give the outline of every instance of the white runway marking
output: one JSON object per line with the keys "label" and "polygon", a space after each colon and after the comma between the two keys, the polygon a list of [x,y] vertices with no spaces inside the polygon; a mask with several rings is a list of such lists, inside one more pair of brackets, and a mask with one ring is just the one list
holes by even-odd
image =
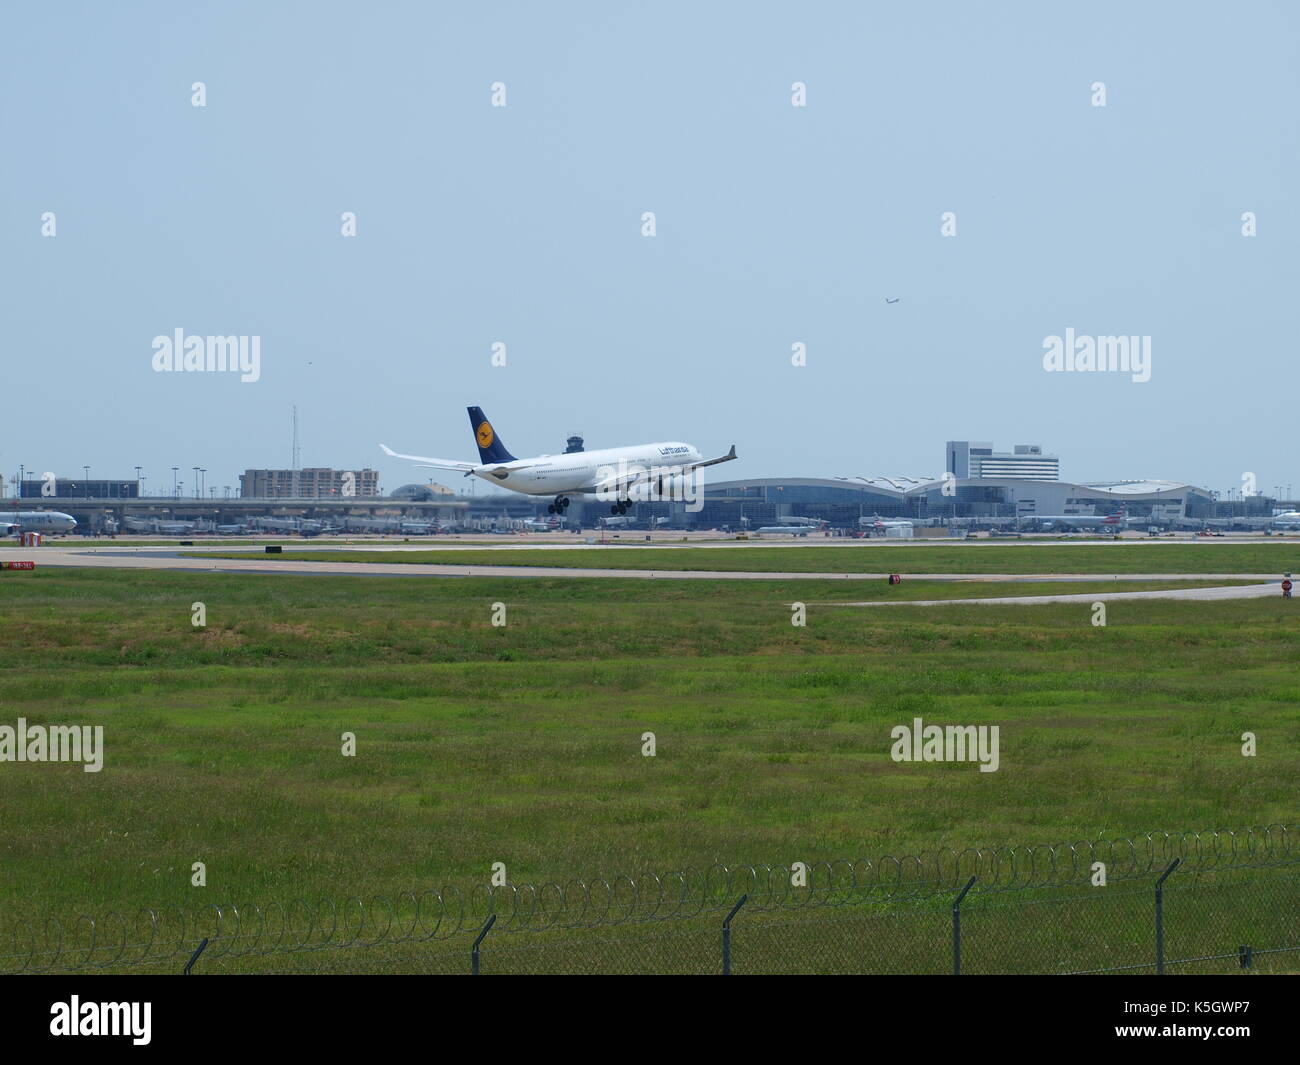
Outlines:
{"label": "white runway marking", "polygon": [[969,604],[1006,604],[1027,605],[1076,602],[1085,603],[1120,600],[1155,599],[1226,600],[1280,596],[1279,585],[1275,583],[1239,586],[1121,592],[1110,592],[990,598],[977,598],[934,600],[910,600],[859,602],[824,602],[810,605],[866,607],[887,606],[921,606]]}

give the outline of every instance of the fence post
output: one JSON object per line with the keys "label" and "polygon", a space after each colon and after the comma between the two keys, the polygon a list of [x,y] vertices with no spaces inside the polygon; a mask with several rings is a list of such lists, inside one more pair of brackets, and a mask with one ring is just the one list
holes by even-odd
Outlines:
{"label": "fence post", "polygon": [[976,876],[972,875],[952,905],[953,966],[953,975],[961,975],[961,962],[960,907],[962,902],[977,880]]}
{"label": "fence post", "polygon": [[490,914],[473,943],[471,954],[471,975],[480,975],[480,943],[494,924],[496,919],[496,914]]}
{"label": "fence post", "polygon": [[1248,945],[1242,945],[1238,947],[1239,967],[1243,969],[1251,969],[1253,962],[1253,953],[1252,948]]}
{"label": "fence post", "polygon": [[724,920],[722,930],[723,975],[731,975],[731,932],[730,925],[733,918],[748,899],[747,893],[742,894]]}
{"label": "fence post", "polygon": [[183,970],[183,975],[191,975],[193,967],[201,954],[206,947],[209,941],[208,937],[204,937],[188,961]]}
{"label": "fence post", "polygon": [[1164,974],[1164,934],[1163,911],[1163,883],[1182,861],[1176,857],[1156,882],[1155,893],[1156,951],[1156,973],[1160,975]]}

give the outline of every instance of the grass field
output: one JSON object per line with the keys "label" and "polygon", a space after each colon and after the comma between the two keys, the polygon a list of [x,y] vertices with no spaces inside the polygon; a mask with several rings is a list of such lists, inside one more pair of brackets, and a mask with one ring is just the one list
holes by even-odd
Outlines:
{"label": "grass field", "polygon": [[[491,862],[504,861],[514,882],[736,862],[778,862],[909,853],[932,846],[1086,839],[1145,831],[1295,821],[1300,711],[1298,608],[1282,600],[1111,603],[1107,627],[1093,627],[1087,605],[915,607],[904,612],[815,605],[804,629],[791,626],[789,603],[864,597],[862,584],[830,581],[714,582],[358,579],[50,569],[3,578],[0,722],[104,724],[107,754],[100,774],[69,765],[0,763],[0,798],[7,828],[0,838],[0,906],[29,914],[310,894],[363,895],[485,879]],[[893,763],[889,730],[918,716],[931,723],[999,725],[1003,766],[986,775],[969,764]],[[872,586],[870,596],[990,594],[987,584]],[[208,888],[189,887],[191,862],[207,863]],[[342,732],[357,734],[357,757],[340,756]],[[1259,736],[1258,756],[1241,756],[1243,731]],[[206,603],[207,628],[190,625],[193,602]],[[641,755],[645,731],[657,734],[657,757]],[[507,625],[491,626],[494,602],[505,603]]]}
{"label": "grass field", "polygon": [[828,547],[733,545],[714,547],[601,547],[551,551],[531,549],[366,551],[294,550],[288,546],[280,556],[241,551],[204,553],[193,557],[246,558],[483,566],[538,566],[576,568],[833,573],[861,572],[1007,574],[1091,573],[1100,574],[1160,573],[1164,574],[1300,572],[1300,542],[1233,544],[1173,543],[1014,545],[979,542],[921,546],[863,542],[854,546]]}

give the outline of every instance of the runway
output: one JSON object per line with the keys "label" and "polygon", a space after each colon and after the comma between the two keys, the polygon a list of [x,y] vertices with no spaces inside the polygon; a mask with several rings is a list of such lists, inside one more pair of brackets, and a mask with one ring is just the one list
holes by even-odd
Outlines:
{"label": "runway", "polygon": [[[365,577],[551,579],[812,581],[817,580],[884,582],[888,572],[868,573],[659,570],[527,566],[396,563],[285,560],[251,556],[246,559],[183,557],[172,547],[66,545],[61,543],[34,548],[0,547],[0,561],[35,560],[38,568],[59,567],[210,573]],[[872,601],[832,604],[838,606],[921,606],[961,604],[1034,604],[1164,598],[1206,600],[1257,598],[1280,594],[1276,573],[1140,574],[1006,574],[924,573],[905,575],[905,580],[1026,583],[1053,582],[1248,580],[1268,583],[1215,588],[1181,589],[942,600]],[[490,557],[493,548],[464,548]],[[186,548],[185,553],[202,554],[202,548]]]}

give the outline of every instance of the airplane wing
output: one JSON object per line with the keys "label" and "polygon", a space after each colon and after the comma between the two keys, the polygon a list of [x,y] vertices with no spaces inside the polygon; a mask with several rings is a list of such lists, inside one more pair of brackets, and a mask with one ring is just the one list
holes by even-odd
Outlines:
{"label": "airplane wing", "polygon": [[381,448],[387,455],[412,461],[423,467],[428,468],[459,471],[469,473],[475,469],[476,465],[472,463],[398,453],[381,444]]}
{"label": "airplane wing", "polygon": [[734,443],[726,455],[719,457],[684,466],[680,468],[682,472],[714,465],[733,460],[737,458],[736,449]]}

